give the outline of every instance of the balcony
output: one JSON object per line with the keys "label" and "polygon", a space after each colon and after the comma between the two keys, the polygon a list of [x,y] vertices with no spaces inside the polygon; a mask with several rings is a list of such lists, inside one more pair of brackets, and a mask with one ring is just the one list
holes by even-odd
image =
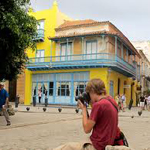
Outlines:
{"label": "balcony", "polygon": [[136,68],[132,65],[125,61],[119,57],[113,54],[105,53],[95,53],[91,54],[84,54],[76,55],[58,56],[34,58],[30,58],[28,64],[26,64],[26,66],[29,70],[33,71],[46,70],[53,70],[66,69],[70,69],[89,68],[97,68],[108,67],[115,71],[116,71],[129,77],[132,77],[136,75]]}
{"label": "balcony", "polygon": [[38,29],[37,31],[37,35],[34,39],[34,41],[37,41],[44,42],[44,29]]}

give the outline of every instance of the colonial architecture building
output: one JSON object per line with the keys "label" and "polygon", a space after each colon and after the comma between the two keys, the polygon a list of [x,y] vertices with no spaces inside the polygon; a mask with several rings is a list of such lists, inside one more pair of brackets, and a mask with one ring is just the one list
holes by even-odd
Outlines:
{"label": "colonial architecture building", "polygon": [[[125,94],[127,99],[127,105],[132,98],[136,105],[136,97],[137,91],[138,81],[140,81],[140,59],[141,57],[137,51],[125,35],[110,22],[99,22],[92,20],[78,20],[74,21],[66,21],[61,25],[54,30],[48,29],[53,33],[44,37],[49,37],[49,42],[47,38],[41,39],[41,43],[39,43],[39,50],[36,54],[30,51],[28,53],[30,57],[30,62],[27,66],[26,73],[25,104],[31,104],[35,95],[37,103],[39,103],[39,96],[38,92],[41,91],[41,103],[45,103],[44,102],[46,96],[49,104],[55,104],[76,105],[75,97],[81,93],[85,90],[86,84],[90,79],[95,78],[101,78],[104,82],[106,86],[107,93],[114,97],[115,95],[120,94],[120,95]],[[47,41],[48,44],[45,49],[42,45]],[[50,23],[50,27],[55,27],[49,22],[45,23],[45,25]],[[37,18],[42,20],[42,16]]]}
{"label": "colonial architecture building", "polygon": [[146,56],[149,61],[150,61],[150,41],[132,41],[132,43],[137,50],[142,50],[143,52]]}
{"label": "colonial architecture building", "polygon": [[138,50],[141,57],[141,61],[140,66],[141,66],[140,73],[140,78],[141,88],[142,86],[141,91],[143,94],[145,90],[146,92],[149,88],[150,90],[150,62],[143,52],[143,50]]}
{"label": "colonial architecture building", "polygon": [[138,51],[140,53],[141,57],[141,65],[140,63],[141,69],[140,68],[141,72],[140,75],[141,77],[140,81],[142,89],[141,90],[142,93],[147,90],[150,89],[150,41],[133,41],[132,43]]}
{"label": "colonial architecture building", "polygon": [[[35,40],[37,44],[36,45],[36,51],[30,50],[31,49],[26,50],[26,54],[27,53],[29,58],[34,58],[32,57],[38,58],[34,61],[37,63],[43,62],[43,60],[47,57],[56,55],[54,51],[51,53],[50,49],[52,44],[48,38],[48,37],[53,36],[55,36],[55,28],[59,26],[61,24],[66,20],[71,20],[71,19],[61,12],[59,11],[56,0],[54,2],[52,8],[40,11],[35,12],[34,13],[32,9],[30,9],[29,14],[33,16],[37,19],[38,23],[37,29],[38,35],[32,40]],[[17,94],[20,98],[20,103],[30,104],[32,101],[32,87],[34,87],[34,82],[33,84],[34,76],[33,72],[28,69],[25,69],[23,74],[19,76],[20,77],[16,80],[9,82],[7,82],[5,87],[8,89],[10,96],[10,101],[14,101]],[[38,82],[38,87],[42,86],[43,82],[40,81],[41,85]],[[41,76],[41,73],[38,75]]]}

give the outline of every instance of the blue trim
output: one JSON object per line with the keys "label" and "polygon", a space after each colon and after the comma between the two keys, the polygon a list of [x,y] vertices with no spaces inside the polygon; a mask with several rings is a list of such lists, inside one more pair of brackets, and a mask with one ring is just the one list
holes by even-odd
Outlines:
{"label": "blue trim", "polygon": [[[87,54],[91,57],[93,56],[88,54],[92,54],[93,54],[93,49],[92,44],[95,43],[96,43],[96,55],[97,53],[97,49],[98,41],[96,40],[87,40],[86,43],[86,54]],[[92,52],[88,53],[87,47],[87,44],[91,44],[91,51]]]}
{"label": "blue trim", "polygon": [[54,74],[54,84],[53,97],[53,103],[55,103],[56,95],[56,74]]}
{"label": "blue trim", "polygon": [[[35,57],[41,59],[43,58],[43,57],[39,56],[41,57],[37,57],[37,54],[39,51],[41,56],[41,52],[44,52],[44,56],[45,56],[45,51],[44,49],[39,49],[41,50],[37,50],[35,54]],[[38,59],[37,58],[37,60],[38,60]],[[45,61],[46,60],[44,60],[44,61]],[[44,58],[45,59],[45,57]]]}
{"label": "blue trim", "polygon": [[68,37],[67,39],[67,45],[65,51],[65,55],[67,61],[68,59],[67,52],[69,47],[68,44]]}
{"label": "blue trim", "polygon": [[127,56],[126,60],[128,63],[129,58],[128,57],[129,56],[128,49],[126,49],[126,54]]}
{"label": "blue trim", "polygon": [[124,54],[123,45],[122,43],[121,50],[121,54],[123,60]]}
{"label": "blue trim", "polygon": [[62,52],[62,43],[60,43],[60,60],[61,62]]}
{"label": "blue trim", "polygon": [[[68,61],[68,56],[70,59],[69,60],[73,59],[72,58],[73,49],[72,48],[72,42],[69,42],[67,39],[67,42],[60,43],[60,56],[59,57],[55,56],[56,58],[60,58],[60,62],[61,60],[64,61]],[[65,53],[63,56],[62,53],[62,46],[65,46]],[[70,54],[72,55],[68,55],[68,50],[70,50]],[[70,46],[71,49],[69,49]],[[63,59],[61,59],[62,56]]]}
{"label": "blue trim", "polygon": [[71,91],[71,104],[73,104],[74,94],[74,75],[75,74],[71,73],[71,88],[72,86]]}
{"label": "blue trim", "polygon": [[[36,92],[37,99],[37,103],[39,103],[38,98],[38,84],[40,84],[39,88],[43,87],[42,88],[42,95],[41,102],[43,105],[45,101],[44,100],[44,95],[43,93],[44,87],[43,85],[47,84],[47,88],[46,89],[48,90],[47,93],[47,98],[51,100],[47,102],[50,104],[58,104],[62,105],[63,104],[72,105],[76,105],[76,102],[74,100],[74,89],[75,91],[74,87],[74,83],[77,82],[81,82],[86,83],[89,79],[89,72],[85,71],[87,72],[78,72],[64,73],[66,74],[70,74],[71,76],[72,77],[68,80],[57,81],[56,79],[56,75],[59,74],[65,74],[63,73],[45,73],[48,74],[51,76],[53,76],[53,79],[49,81],[43,81],[45,80],[39,81],[35,80],[37,81],[35,81],[31,83],[36,85],[37,94]],[[56,97],[56,92],[58,92],[58,88],[57,90],[56,85],[59,81],[60,85],[61,85],[62,82],[69,82],[70,85],[69,88],[70,93],[68,97],[67,95],[67,91],[68,87],[63,87],[64,90],[65,88],[65,94],[64,96],[59,96],[57,95]],[[49,96],[49,91],[50,88],[49,83],[52,82],[54,83],[53,90],[54,90],[53,92],[53,101],[51,101],[52,96]],[[82,74],[83,73],[85,77],[81,79],[76,76],[76,78],[73,77],[77,74],[75,73],[80,74]],[[61,97],[65,98],[64,99],[64,101],[61,101],[59,103],[59,99],[61,100]],[[62,87],[60,86],[60,93]],[[36,74],[40,76],[42,74]],[[43,74],[45,74],[44,72]],[[59,94],[61,95],[61,93]],[[33,88],[32,89],[33,91]],[[66,98],[68,99],[65,99]]]}
{"label": "blue trim", "polygon": [[37,35],[33,40],[38,42],[39,41],[44,42],[44,29],[37,29]]}
{"label": "blue trim", "polygon": [[129,76],[133,76],[136,74],[136,70],[135,66],[132,65],[127,62],[119,57],[113,54],[105,53],[94,53],[89,55],[91,55],[92,56],[92,60],[91,58],[87,59],[82,59],[82,56],[87,56],[88,54],[73,55],[69,55],[69,57],[72,59],[67,61],[66,60],[58,61],[57,57],[58,58],[60,58],[63,56],[54,56],[52,57],[56,60],[51,63],[51,66],[49,66],[50,62],[50,57],[44,57],[42,58],[46,61],[44,62],[35,62],[36,59],[39,59],[37,58],[32,58],[30,59],[30,63],[27,64],[27,68],[30,70],[34,71],[41,70],[52,70],[67,69],[71,69],[88,68],[105,67],[109,67],[114,66],[120,68],[119,65],[123,66],[124,67],[120,69],[123,71],[127,71],[127,73],[132,74]]}
{"label": "blue trim", "polygon": [[117,57],[118,53],[118,48],[117,41],[117,37],[115,35],[115,54]]}
{"label": "blue trim", "polygon": [[47,98],[49,98],[49,91],[50,87],[49,86],[49,82],[47,80],[47,86],[48,84],[47,89],[48,87],[47,92]]}

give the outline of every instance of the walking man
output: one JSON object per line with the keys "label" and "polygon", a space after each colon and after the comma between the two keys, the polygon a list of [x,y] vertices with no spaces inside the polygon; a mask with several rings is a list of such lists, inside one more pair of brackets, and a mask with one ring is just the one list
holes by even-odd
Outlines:
{"label": "walking man", "polygon": [[6,90],[4,88],[4,83],[0,82],[0,111],[2,111],[7,123],[7,126],[11,125],[11,124],[8,112],[7,113],[8,102],[9,104],[8,98],[8,94]]}

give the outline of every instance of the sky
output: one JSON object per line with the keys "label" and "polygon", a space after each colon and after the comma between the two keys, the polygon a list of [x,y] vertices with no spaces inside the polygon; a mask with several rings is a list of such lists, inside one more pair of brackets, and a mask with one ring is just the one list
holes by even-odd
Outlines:
{"label": "sky", "polygon": [[[57,0],[59,9],[62,12],[73,19],[77,20],[78,19],[82,20],[87,19],[91,19],[99,21],[109,21],[113,23],[118,29],[122,31],[127,38],[131,41],[146,41],[150,40],[150,0]],[[34,11],[37,11],[51,8],[54,0],[30,0],[31,2],[31,6],[33,7]]]}

